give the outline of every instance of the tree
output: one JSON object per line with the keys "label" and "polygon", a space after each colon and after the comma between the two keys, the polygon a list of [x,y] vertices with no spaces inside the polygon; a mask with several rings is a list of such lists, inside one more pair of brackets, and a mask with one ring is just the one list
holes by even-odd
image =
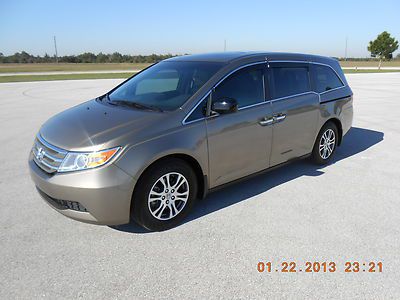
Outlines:
{"label": "tree", "polygon": [[122,54],[121,54],[118,52],[114,52],[114,53],[110,55],[110,62],[115,63],[121,63],[123,58]]}
{"label": "tree", "polygon": [[46,52],[43,58],[43,62],[46,63],[51,62],[51,58]]}
{"label": "tree", "polygon": [[378,68],[380,69],[382,61],[382,59],[392,59],[393,57],[393,52],[397,50],[398,48],[398,41],[394,39],[396,38],[391,37],[389,33],[385,31],[378,35],[378,37],[374,40],[369,42],[368,51],[370,51],[372,57],[378,57],[379,59],[379,66]]}
{"label": "tree", "polygon": [[109,59],[108,55],[104,54],[101,52],[97,55],[96,60],[96,62],[99,63],[105,63],[109,61]]}
{"label": "tree", "polygon": [[82,63],[94,63],[96,60],[96,55],[92,53],[88,52],[86,52],[77,56],[78,61]]}
{"label": "tree", "polygon": [[[105,54],[101,52],[97,55],[93,53],[88,52],[77,55],[70,55],[57,57],[59,62],[68,63],[108,63],[112,62],[117,63],[124,63],[128,62],[133,63],[152,63],[168,58],[172,57],[175,55],[168,54],[162,55],[158,54],[146,55],[123,55],[119,52],[115,52],[112,54]],[[54,58],[46,53],[43,57],[38,55],[36,56],[32,55],[24,51],[21,51],[8,56],[6,56],[0,52],[0,63],[50,63],[54,61]]]}
{"label": "tree", "polygon": [[78,56],[71,55],[69,56],[63,56],[59,57],[59,62],[68,63],[78,63],[80,62],[77,57]]}

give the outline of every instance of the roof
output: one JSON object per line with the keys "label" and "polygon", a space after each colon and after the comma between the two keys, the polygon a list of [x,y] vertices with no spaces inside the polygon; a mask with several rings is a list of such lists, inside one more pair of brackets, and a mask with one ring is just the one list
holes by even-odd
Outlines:
{"label": "roof", "polygon": [[177,56],[166,60],[169,61],[187,61],[210,62],[216,62],[229,63],[241,59],[251,58],[260,59],[265,59],[267,56],[269,60],[288,60],[311,61],[320,61],[333,60],[332,58],[321,56],[307,54],[293,53],[267,52],[215,52],[217,53],[212,53]]}

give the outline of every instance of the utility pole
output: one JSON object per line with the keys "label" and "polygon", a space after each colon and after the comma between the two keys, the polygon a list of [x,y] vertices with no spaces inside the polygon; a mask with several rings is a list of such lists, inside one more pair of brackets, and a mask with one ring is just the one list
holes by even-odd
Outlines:
{"label": "utility pole", "polygon": [[58,56],[57,49],[56,36],[52,37],[54,38],[54,42],[55,52],[56,63],[58,63]]}
{"label": "utility pole", "polygon": [[226,38],[224,41],[224,52],[226,52]]}
{"label": "utility pole", "polygon": [[347,56],[348,42],[348,38],[346,35],[345,44],[345,61],[347,61]]}

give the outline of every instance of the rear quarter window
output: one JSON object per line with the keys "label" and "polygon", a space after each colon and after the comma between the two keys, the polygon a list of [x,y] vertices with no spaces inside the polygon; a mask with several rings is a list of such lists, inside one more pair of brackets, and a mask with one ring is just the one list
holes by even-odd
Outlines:
{"label": "rear quarter window", "polygon": [[314,75],[314,79],[315,91],[319,93],[325,92],[342,86],[344,85],[337,75],[330,67],[319,65],[314,65],[313,70]]}

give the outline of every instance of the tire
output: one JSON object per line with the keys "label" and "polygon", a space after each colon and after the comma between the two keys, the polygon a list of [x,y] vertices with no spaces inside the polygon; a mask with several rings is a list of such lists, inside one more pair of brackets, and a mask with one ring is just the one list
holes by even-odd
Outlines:
{"label": "tire", "polygon": [[133,197],[131,215],[134,221],[145,228],[152,231],[161,231],[169,229],[176,226],[185,218],[192,208],[196,200],[198,187],[196,175],[192,168],[183,160],[174,158],[170,158],[161,161],[149,167],[140,178],[137,184]]}
{"label": "tire", "polygon": [[333,122],[327,122],[321,129],[318,135],[314,145],[311,157],[311,160],[315,163],[319,165],[323,165],[327,164],[331,161],[334,154],[336,150],[338,142],[338,130],[336,126]]}

